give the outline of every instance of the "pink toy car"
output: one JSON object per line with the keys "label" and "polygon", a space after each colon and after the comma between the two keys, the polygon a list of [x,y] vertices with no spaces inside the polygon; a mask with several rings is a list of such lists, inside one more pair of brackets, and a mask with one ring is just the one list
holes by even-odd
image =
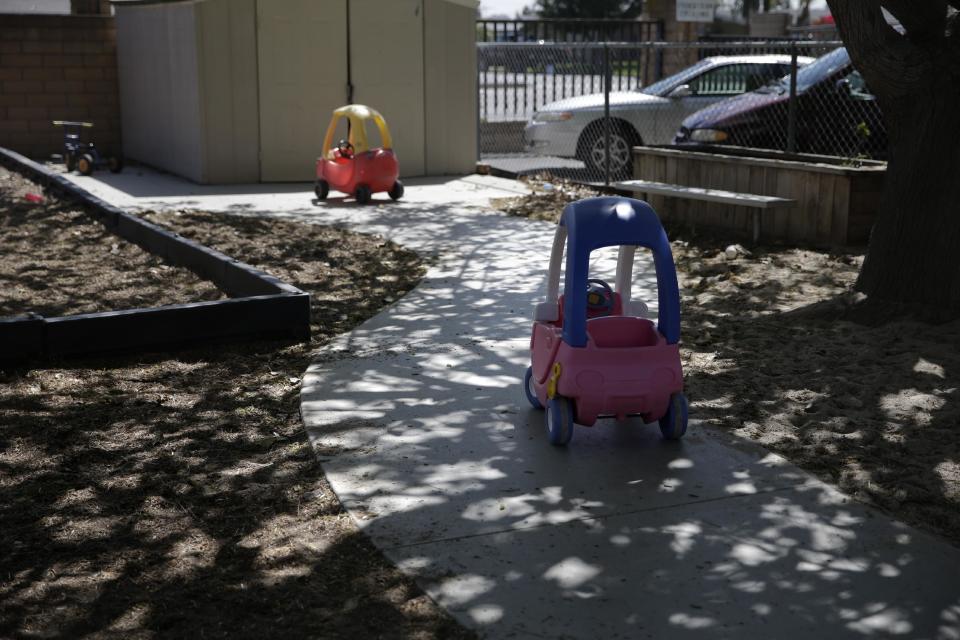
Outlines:
{"label": "pink toy car", "polygon": [[[533,407],[546,410],[549,441],[557,446],[569,443],[575,423],[591,427],[599,417],[615,417],[619,420],[637,414],[647,423],[658,420],[665,439],[679,439],[686,431],[688,416],[679,351],[680,315],[679,293],[675,267],[666,233],[652,208],[644,202],[627,198],[605,197],[585,199],[567,206],[558,224],[552,250],[547,283],[547,300],[536,307],[531,343],[531,364],[523,380],[527,397]],[[652,250],[658,283],[658,324],[642,317],[647,305],[631,300],[632,268],[637,245]],[[614,290],[602,280],[588,279],[590,252],[607,246],[620,246]],[[558,289],[564,246],[567,250],[563,296]]]}

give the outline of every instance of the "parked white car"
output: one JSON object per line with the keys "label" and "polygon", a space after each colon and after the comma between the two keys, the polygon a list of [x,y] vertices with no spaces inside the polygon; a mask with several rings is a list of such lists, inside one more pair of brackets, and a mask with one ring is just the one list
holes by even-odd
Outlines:
{"label": "parked white car", "polygon": [[[682,71],[662,79],[640,90],[610,92],[610,169],[612,174],[624,174],[630,166],[630,147],[642,144],[670,144],[680,124],[687,116],[718,101],[755,89],[790,73],[790,55],[759,55],[718,56],[706,58]],[[606,150],[604,131],[604,93],[598,93],[570,98],[546,104],[535,112],[525,129],[526,150],[538,155],[576,158],[582,160],[591,172],[605,172]],[[803,67],[813,61],[811,57],[798,57],[798,64]]]}

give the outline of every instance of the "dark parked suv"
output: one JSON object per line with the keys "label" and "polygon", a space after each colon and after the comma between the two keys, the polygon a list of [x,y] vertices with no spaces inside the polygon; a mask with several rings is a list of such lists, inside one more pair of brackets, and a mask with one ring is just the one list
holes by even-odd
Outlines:
{"label": "dark parked suv", "polygon": [[[852,157],[864,156],[876,158],[884,158],[888,139],[875,96],[869,93],[861,76],[853,67],[845,48],[838,48],[799,70],[797,77],[797,127],[796,150],[801,152]],[[688,116],[674,138],[674,144],[723,144],[784,150],[787,142],[790,78],[787,76],[755,91],[724,100]]]}

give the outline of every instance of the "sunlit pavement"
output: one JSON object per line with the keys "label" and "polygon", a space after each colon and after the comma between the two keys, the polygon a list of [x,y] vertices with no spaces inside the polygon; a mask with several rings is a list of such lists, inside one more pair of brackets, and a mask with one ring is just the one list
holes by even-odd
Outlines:
{"label": "sunlit pavement", "polygon": [[[411,181],[402,203],[358,208],[352,201],[313,202],[309,184],[202,187],[147,171],[74,179],[109,202],[132,208],[190,208],[287,217],[378,233],[433,257],[427,277],[414,291],[365,324],[319,351],[304,380],[301,413],[331,484],[355,521],[400,567],[416,576],[426,591],[467,626],[490,638],[855,638],[868,637],[960,639],[960,550],[867,508],[766,451],[695,423],[681,443],[665,443],[654,424],[600,422],[593,429],[579,428],[565,450],[547,444],[543,414],[528,407],[520,383],[527,363],[531,308],[542,292],[552,227],[491,212],[487,201],[522,191],[515,183],[481,176]],[[646,272],[635,287],[646,300],[655,300],[652,273]],[[609,253],[596,263],[599,274],[610,273]]]}

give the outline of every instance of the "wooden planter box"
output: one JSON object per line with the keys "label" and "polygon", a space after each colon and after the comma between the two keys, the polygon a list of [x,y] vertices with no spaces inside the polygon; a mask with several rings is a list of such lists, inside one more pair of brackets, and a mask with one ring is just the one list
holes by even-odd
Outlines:
{"label": "wooden planter box", "polygon": [[[701,147],[634,147],[634,178],[643,180],[793,199],[798,205],[763,213],[761,240],[765,242],[820,246],[866,245],[880,203],[886,167],[884,162],[864,161],[858,167],[842,158],[786,153],[756,149],[705,146]],[[752,229],[752,211],[744,207],[692,201],[661,196],[650,196],[650,203],[663,220],[687,224],[692,227],[708,227],[725,230],[738,236],[749,237]]]}

